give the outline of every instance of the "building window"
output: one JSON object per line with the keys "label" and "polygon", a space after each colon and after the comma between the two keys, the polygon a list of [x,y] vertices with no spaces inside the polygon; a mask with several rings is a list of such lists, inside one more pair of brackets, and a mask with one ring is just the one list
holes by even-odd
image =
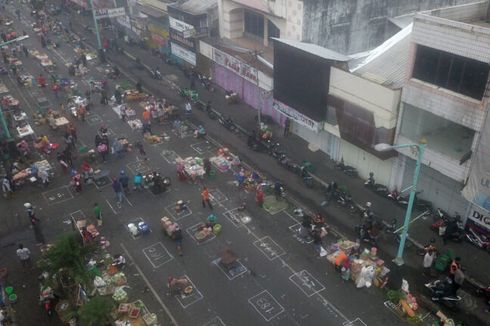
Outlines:
{"label": "building window", "polygon": [[268,34],[269,38],[280,38],[280,31],[278,27],[272,22],[269,19],[268,21]]}
{"label": "building window", "polygon": [[490,69],[490,65],[486,63],[423,46],[418,45],[417,49],[415,62],[413,70],[413,77],[450,90],[476,99],[481,100],[484,94]]}
{"label": "building window", "polygon": [[249,35],[253,37],[256,37],[262,39],[264,38],[264,17],[261,15],[251,11],[245,10],[244,15],[244,32]]}
{"label": "building window", "polygon": [[475,132],[471,129],[411,105],[403,102],[403,113],[401,123],[400,134],[417,144],[421,139],[425,139],[430,149],[456,160],[461,160],[472,148]]}

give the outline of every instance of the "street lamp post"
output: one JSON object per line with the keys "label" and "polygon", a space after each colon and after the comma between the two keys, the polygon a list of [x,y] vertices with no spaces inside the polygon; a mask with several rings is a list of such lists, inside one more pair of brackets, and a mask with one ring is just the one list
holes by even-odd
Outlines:
{"label": "street lamp post", "polygon": [[102,44],[99,30],[97,18],[94,6],[93,0],[89,0],[90,7],[91,9],[92,15],[94,22],[95,33],[96,35],[98,47],[98,54],[101,61],[101,62],[105,62],[105,55],[102,48]]}
{"label": "street lamp post", "polygon": [[425,143],[417,144],[407,144],[391,145],[382,143],[374,145],[375,150],[382,152],[391,150],[397,148],[416,147],[418,150],[417,158],[413,178],[408,204],[405,216],[399,245],[396,258],[392,261],[397,265],[400,266],[404,264],[403,255],[412,213],[416,192],[419,175],[426,145]]}

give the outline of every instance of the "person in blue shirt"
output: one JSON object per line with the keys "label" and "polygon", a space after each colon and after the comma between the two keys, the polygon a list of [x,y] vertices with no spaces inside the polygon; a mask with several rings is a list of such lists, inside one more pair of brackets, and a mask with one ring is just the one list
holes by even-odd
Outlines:
{"label": "person in blue shirt", "polygon": [[133,182],[134,186],[134,190],[141,189],[142,189],[142,180],[143,178],[141,173],[137,173],[134,177]]}

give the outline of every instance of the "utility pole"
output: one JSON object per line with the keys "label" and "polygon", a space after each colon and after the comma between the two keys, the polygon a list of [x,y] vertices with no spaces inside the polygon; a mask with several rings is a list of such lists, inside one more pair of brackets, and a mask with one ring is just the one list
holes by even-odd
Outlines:
{"label": "utility pole", "polygon": [[99,31],[98,23],[97,19],[93,2],[93,0],[89,0],[90,5],[94,22],[95,31],[98,45],[98,54],[101,62],[105,62],[105,54],[103,50],[102,45],[101,39]]}

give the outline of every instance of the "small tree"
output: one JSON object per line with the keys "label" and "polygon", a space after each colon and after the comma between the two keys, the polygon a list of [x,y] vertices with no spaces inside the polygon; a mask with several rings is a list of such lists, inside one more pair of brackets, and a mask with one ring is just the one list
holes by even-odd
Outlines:
{"label": "small tree", "polygon": [[109,317],[111,312],[114,307],[113,303],[110,298],[96,296],[82,306],[78,313],[78,321],[80,326],[104,326],[109,324]]}
{"label": "small tree", "polygon": [[44,254],[42,259],[38,263],[39,267],[43,270],[48,272],[52,275],[57,275],[61,274],[70,279],[74,282],[86,285],[89,284],[91,279],[89,274],[86,269],[87,258],[96,251],[97,247],[94,245],[83,245],[83,244],[78,233],[69,233],[71,234],[62,235],[50,249]]}

